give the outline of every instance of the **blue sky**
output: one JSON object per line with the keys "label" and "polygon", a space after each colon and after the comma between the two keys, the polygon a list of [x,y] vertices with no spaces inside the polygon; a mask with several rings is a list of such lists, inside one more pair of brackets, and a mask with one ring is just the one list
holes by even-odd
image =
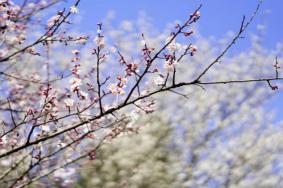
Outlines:
{"label": "blue sky", "polygon": [[[249,17],[253,12],[258,2],[257,0],[175,0],[177,1],[169,0],[86,0],[82,0],[79,7],[82,18],[78,26],[83,31],[96,31],[96,23],[101,22],[106,16],[109,11],[114,11],[116,16],[113,22],[114,25],[119,23],[123,20],[134,20],[139,17],[139,12],[142,11],[146,13],[146,15],[152,18],[152,22],[158,29],[162,30],[168,22],[172,22],[176,20],[183,20],[201,4],[203,5],[201,12],[201,18],[198,24],[199,32],[206,37],[213,36],[217,38],[223,38],[228,31],[238,31],[243,14]],[[249,36],[248,33],[256,33],[259,31],[255,28],[259,24],[265,24],[267,28],[264,37],[262,38],[263,46],[269,49],[274,49],[279,42],[283,43],[283,21],[281,20],[283,17],[283,0],[264,0],[261,8],[256,18],[253,23],[248,29],[244,36]],[[268,109],[276,109],[278,112],[276,120],[283,120],[283,115],[279,113],[283,105],[283,89],[274,93],[274,97],[268,105]],[[249,47],[249,39],[247,38],[244,40],[239,41],[232,51],[242,50]]]}
{"label": "blue sky", "polygon": [[[201,4],[203,5],[201,10],[202,16],[199,22],[199,29],[201,34],[205,36],[213,36],[221,38],[229,31],[237,31],[238,29],[243,15],[250,16],[257,4],[258,0],[209,0],[179,0],[175,1],[169,0],[142,0],[138,1],[130,0],[82,0],[80,7],[82,18],[81,25],[84,29],[89,30],[96,28],[96,23],[104,19],[109,11],[111,10],[116,12],[116,17],[114,21],[118,23],[123,19],[133,20],[138,17],[140,11],[144,11],[147,15],[151,17],[154,24],[161,29],[165,27],[167,23],[176,20],[183,20],[196,8]],[[264,42],[264,46],[271,48],[274,48],[277,42],[283,42],[283,23],[280,18],[283,18],[283,1],[279,0],[265,0],[259,14],[258,14],[254,23],[249,29],[249,32],[256,32],[256,25],[259,23],[264,23],[267,27],[267,31]]]}

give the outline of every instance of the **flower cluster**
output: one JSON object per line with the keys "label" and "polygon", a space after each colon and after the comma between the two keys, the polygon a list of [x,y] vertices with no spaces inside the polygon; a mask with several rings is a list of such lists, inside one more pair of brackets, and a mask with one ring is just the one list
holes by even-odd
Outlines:
{"label": "flower cluster", "polygon": [[178,44],[175,40],[171,41],[172,36],[171,35],[168,39],[167,37],[166,44],[169,43],[167,46],[167,49],[169,53],[173,53],[179,51],[183,49],[183,47],[179,42]]}
{"label": "flower cluster", "polygon": [[175,60],[174,56],[170,55],[165,55],[165,60],[166,60],[164,64],[164,68],[168,71],[173,71],[175,67],[178,62]]}
{"label": "flower cluster", "polygon": [[58,24],[60,19],[63,15],[63,13],[62,12],[58,12],[58,14],[51,17],[47,22],[47,28],[51,28],[55,26],[57,24]]}
{"label": "flower cluster", "polygon": [[125,90],[123,89],[125,89],[127,85],[126,85],[128,81],[127,78],[123,78],[120,76],[118,76],[117,79],[119,81],[118,84],[110,84],[108,87],[109,90],[112,94],[117,95],[123,95],[125,94]]}

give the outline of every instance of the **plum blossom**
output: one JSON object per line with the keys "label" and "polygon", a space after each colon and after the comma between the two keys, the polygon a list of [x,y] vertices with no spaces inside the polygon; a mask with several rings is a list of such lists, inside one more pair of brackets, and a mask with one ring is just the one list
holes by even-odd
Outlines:
{"label": "plum blossom", "polygon": [[88,38],[86,37],[77,37],[75,41],[76,44],[82,44],[82,45],[86,44]]}
{"label": "plum blossom", "polygon": [[42,131],[47,132],[49,132],[51,130],[49,125],[44,125],[41,127]]}
{"label": "plum blossom", "polygon": [[115,84],[110,84],[108,87],[108,88],[112,94],[116,94],[117,92],[117,85]]}
{"label": "plum blossom", "polygon": [[100,48],[104,48],[105,46],[105,41],[103,36],[96,36],[94,39],[95,44]]}
{"label": "plum blossom", "polygon": [[102,32],[102,30],[101,29],[97,29],[97,34],[99,34],[99,36]]}
{"label": "plum blossom", "polygon": [[198,11],[193,15],[198,18],[202,15],[201,14],[200,11]]}
{"label": "plum blossom", "polygon": [[169,60],[166,60],[164,64],[164,68],[168,71],[173,71],[175,66],[177,63],[177,61],[176,60],[172,60],[168,59]]}
{"label": "plum blossom", "polygon": [[120,80],[123,85],[125,85],[128,81],[128,79],[126,78],[121,78],[121,80]]}
{"label": "plum blossom", "polygon": [[167,48],[169,52],[172,52],[170,53],[178,51],[182,49],[182,45],[179,43],[172,43],[170,44],[169,44]]}
{"label": "plum blossom", "polygon": [[6,39],[6,42],[11,45],[15,45],[20,42],[18,37],[16,36],[10,35],[12,36],[7,36],[10,37]]}
{"label": "plum blossom", "polygon": [[75,6],[71,6],[70,8],[70,12],[74,14],[78,13],[79,11],[77,7]]}
{"label": "plum blossom", "polygon": [[75,49],[76,50],[72,50],[72,54],[77,55],[81,52],[80,51]]}
{"label": "plum blossom", "polygon": [[80,91],[80,99],[83,100],[87,99],[88,97],[88,93],[84,92],[85,91]]}
{"label": "plum blossom", "polygon": [[159,86],[160,85],[164,84],[165,81],[163,77],[159,76],[154,79],[154,83]]}
{"label": "plum blossom", "polygon": [[29,3],[27,7],[31,9],[33,9],[36,5],[33,3]]}
{"label": "plum blossom", "polygon": [[117,79],[117,80],[121,81],[120,82],[119,86],[126,87],[126,85],[125,85],[128,81],[129,80],[125,77],[118,76]]}
{"label": "plum blossom", "polygon": [[64,100],[65,105],[68,107],[72,107],[74,104],[74,100],[70,98],[68,98]]}
{"label": "plum blossom", "polygon": [[57,146],[60,148],[62,148],[66,146],[67,144],[61,140],[59,140]]}
{"label": "plum blossom", "polygon": [[25,50],[26,52],[31,54],[34,55],[39,55],[39,53],[37,52],[35,47],[33,46],[34,47],[30,47]]}
{"label": "plum blossom", "polygon": [[127,64],[125,71],[128,76],[131,76],[133,72],[134,73],[138,73],[139,72],[138,65],[139,64],[133,63],[129,63],[131,64]]}
{"label": "plum blossom", "polygon": [[141,45],[143,48],[146,44],[146,41],[143,39],[143,41],[142,39],[140,43]]}
{"label": "plum blossom", "polygon": [[7,143],[7,138],[8,137],[4,136],[0,138],[0,147],[3,146],[5,146],[8,142]]}
{"label": "plum blossom", "polygon": [[40,0],[40,6],[43,6],[44,7],[48,5],[48,4],[46,0],[42,0],[41,2]]}
{"label": "plum blossom", "polygon": [[0,164],[5,167],[7,167],[11,165],[12,164],[12,160],[8,158],[7,159],[1,160]]}
{"label": "plum blossom", "polygon": [[75,91],[79,90],[79,86],[82,85],[81,80],[81,79],[74,77],[75,78],[71,78],[69,82],[71,85],[71,91]]}
{"label": "plum blossom", "polygon": [[199,19],[201,15],[200,11],[199,11],[195,12],[195,13],[191,15],[191,18],[195,21]]}
{"label": "plum blossom", "polygon": [[8,52],[8,50],[6,49],[0,49],[0,59],[4,57]]}
{"label": "plum blossom", "polygon": [[105,54],[101,57],[100,56],[100,60],[99,58],[100,62],[104,62],[108,60],[109,58],[109,56]]}
{"label": "plum blossom", "polygon": [[109,48],[109,51],[112,53],[116,53],[117,52],[117,48],[112,46],[112,47]]}
{"label": "plum blossom", "polygon": [[[80,58],[78,56],[74,57],[71,59],[71,62],[79,62]],[[76,73],[78,73],[78,69],[76,69]],[[77,55],[77,54],[76,54]],[[77,68],[77,67],[76,67]],[[74,73],[74,72],[73,72]]]}
{"label": "plum blossom", "polygon": [[[167,50],[171,53],[176,52],[182,49],[183,48],[182,45],[174,40],[169,44],[168,43]],[[167,44],[171,39],[171,37],[169,37],[166,41]]]}
{"label": "plum blossom", "polygon": [[54,26],[56,23],[57,25],[57,23],[61,17],[62,16],[58,14],[50,18],[47,22],[47,27],[50,28]]}

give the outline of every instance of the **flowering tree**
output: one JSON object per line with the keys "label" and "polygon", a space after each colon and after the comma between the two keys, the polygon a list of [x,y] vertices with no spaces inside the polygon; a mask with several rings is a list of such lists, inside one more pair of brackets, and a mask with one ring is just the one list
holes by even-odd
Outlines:
{"label": "flowering tree", "polygon": [[[97,154],[96,159],[80,171],[82,177],[75,187],[170,187],[275,187],[281,185],[282,163],[282,122],[275,122],[272,116],[263,105],[271,96],[271,92],[266,92],[261,83],[252,83],[248,85],[243,84],[232,87],[228,85],[207,87],[205,91],[185,88],[181,93],[190,93],[189,100],[185,97],[177,95],[166,95],[158,98],[160,106],[157,113],[153,114],[153,118],[136,124],[140,128],[139,133],[117,138],[110,143],[103,145]],[[224,58],[228,66],[221,65],[221,69],[214,69],[213,75],[220,75],[224,79],[231,77],[238,79],[247,75],[270,74],[269,63],[280,48],[273,51],[263,49],[260,45],[257,37],[253,38],[253,48],[238,55]],[[199,37],[195,44],[205,47],[200,53],[206,55],[196,56],[192,61],[192,67],[185,66],[181,68],[187,74],[181,74],[185,77],[193,76],[195,69],[203,60],[212,58],[216,54],[211,50],[215,43]],[[256,62],[263,66],[259,69],[251,69]]]}
{"label": "flowering tree", "polygon": [[144,126],[139,126],[139,131],[133,134],[127,136],[123,136],[115,139],[109,144],[104,144],[97,153],[96,160],[89,162],[89,165],[81,170],[80,169],[81,177],[75,186],[76,188],[83,187],[103,187],[107,188],[112,187],[174,187],[182,187],[182,182],[177,180],[179,168],[176,168],[180,158],[176,157],[181,154],[180,150],[168,147],[172,138],[172,129],[164,123],[160,123],[164,120],[157,118],[152,118],[149,124],[144,124]]}
{"label": "flowering tree", "polygon": [[[170,92],[187,98],[188,95],[178,89],[185,87],[195,92],[197,89],[225,84],[266,83],[273,91],[279,88],[271,82],[282,79],[279,75],[279,60],[275,59],[274,70],[272,74],[264,72],[256,77],[251,72],[242,77],[232,76],[228,78],[221,75],[216,79],[212,72],[213,68],[222,69],[223,65],[219,63],[227,52],[240,37],[251,23],[259,9],[261,0],[254,13],[247,21],[244,16],[239,30],[223,50],[210,61],[197,65],[189,75],[182,74],[183,66],[192,66],[185,63],[197,57],[197,47],[189,42],[195,32],[190,28],[200,17],[201,5],[189,16],[183,24],[178,23],[166,37],[160,37],[158,43],[151,43],[150,36],[145,33],[140,35],[141,49],[128,55],[124,45],[118,45],[106,44],[107,35],[102,32],[103,25],[99,22],[96,36],[83,36],[71,33],[69,27],[72,15],[78,13],[78,7],[80,0],[78,0],[69,8],[64,9],[45,21],[46,15],[42,14],[59,1],[39,1],[32,3],[25,1],[20,6],[8,0],[1,0],[0,5],[1,33],[0,65],[2,78],[1,91],[1,117],[0,158],[4,171],[0,178],[5,187],[25,187],[52,174],[60,180],[64,179],[69,180],[74,171],[67,168],[80,161],[86,162],[96,158],[96,151],[104,143],[116,137],[122,133],[131,133],[136,131],[132,124],[139,115],[153,112],[156,94]],[[88,42],[93,38],[94,44]],[[234,66],[230,66],[231,73]],[[65,53],[64,57],[59,55]]]}

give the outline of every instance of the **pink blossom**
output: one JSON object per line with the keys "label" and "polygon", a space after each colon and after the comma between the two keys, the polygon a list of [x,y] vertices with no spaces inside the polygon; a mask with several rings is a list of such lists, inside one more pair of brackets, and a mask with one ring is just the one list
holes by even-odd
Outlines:
{"label": "pink blossom", "polygon": [[159,86],[159,85],[163,85],[165,81],[164,78],[163,78],[160,76],[159,76],[154,79],[154,83]]}
{"label": "pink blossom", "polygon": [[190,46],[191,52],[191,56],[192,56],[197,52],[198,48],[196,46],[192,45]]}
{"label": "pink blossom", "polygon": [[79,44],[83,44],[84,45],[87,41],[88,38],[86,37],[77,37],[75,41],[75,43]]}
{"label": "pink blossom", "polygon": [[82,85],[81,80],[81,79],[75,77],[71,79],[70,79],[69,83],[71,84],[71,91],[75,91],[79,90],[79,86]]}
{"label": "pink blossom", "polygon": [[175,66],[177,63],[177,62],[178,61],[169,59],[165,61],[164,68],[168,71],[173,71]]}
{"label": "pink blossom", "polygon": [[5,56],[8,52],[8,50],[6,49],[0,49],[0,59],[4,57],[5,57]]}
{"label": "pink blossom", "polygon": [[115,84],[110,84],[108,87],[109,90],[112,94],[117,95],[124,95],[125,93],[125,92],[122,87],[119,86]]}

